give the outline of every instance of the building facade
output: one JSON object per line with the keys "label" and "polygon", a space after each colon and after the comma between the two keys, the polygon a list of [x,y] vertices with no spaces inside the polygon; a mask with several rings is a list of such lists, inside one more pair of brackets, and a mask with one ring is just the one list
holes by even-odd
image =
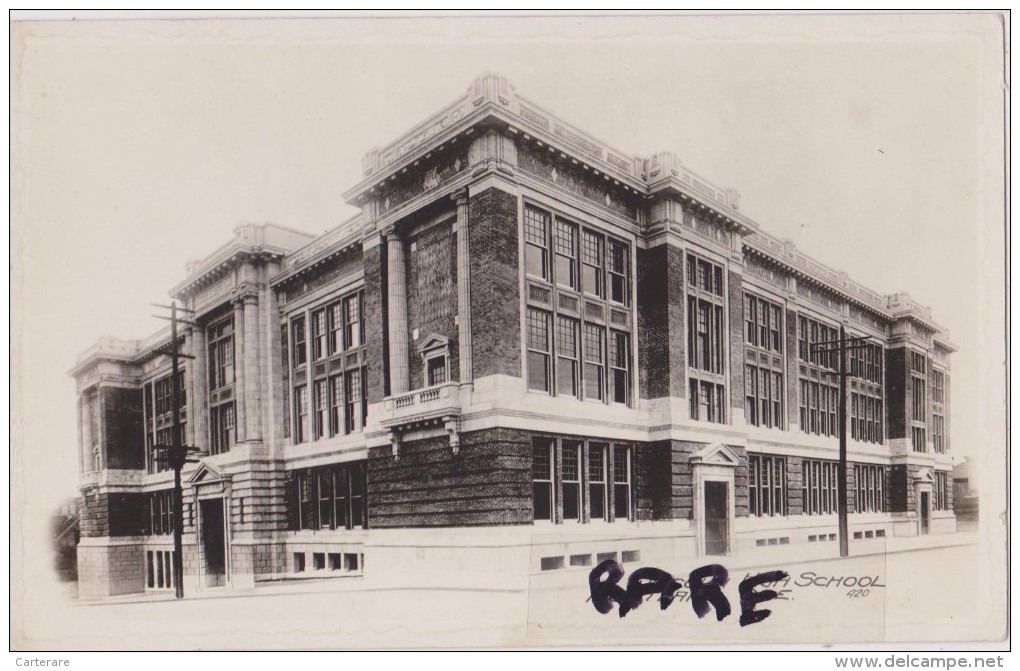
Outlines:
{"label": "building facade", "polygon": [[[202,451],[184,473],[184,572],[186,589],[250,587],[262,581],[315,576],[385,575],[387,571],[532,573],[590,566],[607,557],[663,565],[767,545],[836,542],[837,359],[811,346],[835,338],[841,325],[870,344],[848,357],[848,482],[851,540],[955,531],[948,422],[951,342],[926,308],[904,294],[879,295],[769,234],[740,212],[737,192],[712,185],[667,152],[642,159],[616,151],[522,97],[501,76],[483,75],[461,99],[363,160],[363,181],[342,195],[361,215],[316,238],[275,225],[239,225],[231,241],[188,269],[170,295],[190,311],[182,336],[182,441]],[[168,330],[140,342],[104,338],[80,356],[72,374],[78,383],[81,487],[80,593],[84,598],[172,588],[173,473],[152,455],[173,436]]]}

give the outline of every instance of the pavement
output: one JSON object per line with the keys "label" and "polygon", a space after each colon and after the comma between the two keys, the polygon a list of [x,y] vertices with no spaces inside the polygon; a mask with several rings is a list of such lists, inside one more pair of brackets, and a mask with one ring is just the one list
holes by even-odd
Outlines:
{"label": "pavement", "polygon": [[[187,591],[185,600],[225,599],[292,594],[410,591],[469,591],[477,593],[525,593],[535,590],[555,590],[572,588],[579,584],[586,584],[591,567],[579,567],[519,576],[479,572],[475,573],[455,572],[446,573],[431,571],[426,575],[410,571],[382,576],[353,576],[289,579],[262,581],[250,588],[219,588]],[[820,543],[755,547],[733,555],[698,559],[693,557],[682,566],[658,567],[681,576],[698,566],[713,563],[721,564],[731,571],[766,570],[809,563],[847,561],[839,556],[838,542],[829,541]],[[849,543],[850,558],[870,557],[978,544],[978,536],[975,531],[950,534],[936,534],[912,537],[853,540]],[[129,594],[95,600],[78,600],[77,605],[86,606],[176,601],[173,591],[141,594]],[[630,570],[646,565],[639,562],[624,568]]]}

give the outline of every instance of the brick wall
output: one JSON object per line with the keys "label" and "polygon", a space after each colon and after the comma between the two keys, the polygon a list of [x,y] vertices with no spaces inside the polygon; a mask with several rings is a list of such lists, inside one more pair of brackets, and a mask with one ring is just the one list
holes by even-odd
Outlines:
{"label": "brick wall", "polygon": [[671,473],[671,507],[672,519],[688,520],[693,518],[694,493],[693,488],[693,470],[690,459],[693,454],[704,447],[704,443],[697,443],[686,441],[670,441]]}
{"label": "brick wall", "polygon": [[[407,341],[409,345],[409,373],[410,389],[425,388],[424,361],[415,348],[431,333],[447,337],[450,341],[449,380],[459,380],[458,334],[455,319],[458,304],[456,264],[456,233],[451,221],[433,227],[410,238],[409,242],[415,246],[415,251],[408,253],[407,284]],[[413,339],[414,329],[418,329],[418,340]]]}
{"label": "brick wall", "polygon": [[475,379],[497,373],[521,378],[520,305],[518,245],[517,197],[494,187],[472,195],[469,206],[473,371]]}
{"label": "brick wall", "polygon": [[83,497],[81,505],[81,533],[83,537],[124,536],[144,535],[149,525],[150,512],[148,495],[139,493],[108,493],[104,492]]}
{"label": "brick wall", "polygon": [[498,525],[531,523],[533,517],[532,506],[531,462],[532,454],[530,433],[508,429],[493,429],[462,434],[459,455],[454,455],[445,436],[404,443],[401,447],[400,460],[394,460],[390,447],[373,448],[370,452],[368,466],[368,502],[370,528]]}
{"label": "brick wall", "polygon": [[639,444],[635,447],[633,461],[635,512],[637,520],[666,520],[672,517],[671,444],[669,440],[650,443]]}
{"label": "brick wall", "polygon": [[798,335],[798,313],[793,310],[786,310],[786,339],[784,355],[786,366],[785,380],[786,388],[786,408],[788,428],[794,424],[799,424],[799,407],[800,402],[799,393]]}
{"label": "brick wall", "polygon": [[78,546],[79,598],[93,598],[140,592],[144,590],[145,573],[144,568],[144,553],[141,544],[107,546]]}
{"label": "brick wall", "polygon": [[107,468],[116,469],[142,469],[145,463],[142,406],[143,402],[141,389],[105,387],[100,390],[102,397],[103,419],[105,430],[105,451]]}
{"label": "brick wall", "polygon": [[384,302],[385,291],[384,280],[385,276],[383,247],[381,244],[363,251],[365,282],[364,315],[367,341],[366,346],[367,374],[366,397],[369,403],[380,403],[386,394],[386,344],[388,337],[385,327],[384,313],[386,308]]}
{"label": "brick wall", "polygon": [[728,339],[729,367],[729,392],[731,408],[743,408],[745,399],[745,384],[744,379],[745,363],[743,324],[743,308],[742,275],[729,270],[727,285],[728,289],[727,304],[729,327]]}
{"label": "brick wall", "polygon": [[904,438],[908,436],[907,399],[909,374],[907,356],[907,349],[903,347],[886,349],[885,388],[887,420],[886,436],[890,439]]}
{"label": "brick wall", "polygon": [[641,364],[639,372],[639,390],[641,398],[657,398],[669,396],[686,397],[685,368],[684,291],[683,252],[667,244],[649,250],[637,249],[637,295],[638,345]]}
{"label": "brick wall", "polygon": [[914,495],[913,494],[912,480],[909,475],[908,470],[908,465],[893,465],[890,470],[889,489],[891,512],[906,512],[914,509],[913,502]]}

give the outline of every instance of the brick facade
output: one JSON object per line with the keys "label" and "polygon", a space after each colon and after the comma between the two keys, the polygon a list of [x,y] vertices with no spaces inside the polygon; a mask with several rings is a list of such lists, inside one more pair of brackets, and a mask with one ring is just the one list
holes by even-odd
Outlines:
{"label": "brick facade", "polygon": [[491,188],[471,196],[469,211],[470,229],[471,305],[474,379],[497,373],[521,378],[522,374],[520,331],[520,304],[518,244],[518,202],[516,197],[497,188]]}

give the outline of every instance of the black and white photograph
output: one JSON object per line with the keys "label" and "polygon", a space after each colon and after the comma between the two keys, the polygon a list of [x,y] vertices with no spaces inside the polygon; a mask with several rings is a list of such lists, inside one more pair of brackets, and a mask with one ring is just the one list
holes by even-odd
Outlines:
{"label": "black and white photograph", "polygon": [[1008,211],[1009,11],[909,13],[397,13],[202,15],[15,12],[10,20],[11,243],[10,651],[736,649],[848,650],[885,668],[900,650],[970,650],[970,667],[1008,650]]}

